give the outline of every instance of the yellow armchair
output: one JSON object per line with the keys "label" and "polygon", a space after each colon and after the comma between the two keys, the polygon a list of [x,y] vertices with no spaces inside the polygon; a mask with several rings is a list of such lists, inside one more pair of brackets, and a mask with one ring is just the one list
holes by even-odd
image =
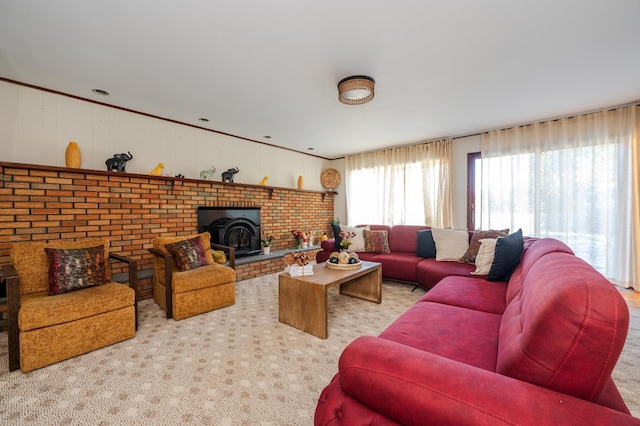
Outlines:
{"label": "yellow armchair", "polygon": [[[2,265],[7,287],[7,314],[9,365],[10,372],[20,368],[24,373],[134,337],[137,327],[137,262],[109,252],[109,240],[98,239],[73,242],[18,242],[13,244],[10,254],[12,265]],[[53,288],[50,279],[56,271],[52,270],[49,256],[45,249],[51,252],[76,251],[96,249],[94,258],[101,266],[104,279],[96,285],[78,289],[74,281],[82,283],[83,277],[77,278],[82,268],[73,263],[61,266],[60,271],[67,271],[72,277],[61,277],[55,274],[55,280],[67,281],[70,285],[67,289]],[[129,270],[129,286],[111,282],[110,260],[127,263]],[[50,295],[53,291],[59,294]]]}
{"label": "yellow armchair", "polygon": [[[166,317],[178,320],[235,304],[235,277],[236,279],[234,248],[213,244],[215,248],[229,250],[229,267],[215,262],[209,233],[205,232],[197,235],[173,237],[158,237],[153,240],[153,248],[149,249],[153,256],[153,282],[154,300],[166,313]],[[204,250],[203,254],[206,258],[205,265],[182,271],[179,268],[167,246],[189,240],[194,240],[197,236],[200,240],[200,247]]]}

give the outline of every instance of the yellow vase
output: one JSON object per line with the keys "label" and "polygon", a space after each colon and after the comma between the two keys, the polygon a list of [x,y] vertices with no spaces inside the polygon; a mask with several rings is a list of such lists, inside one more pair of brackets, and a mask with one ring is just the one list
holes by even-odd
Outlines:
{"label": "yellow vase", "polygon": [[298,189],[302,190],[303,188],[303,178],[304,177],[300,176],[298,178],[298,184],[297,182]]}
{"label": "yellow vase", "polygon": [[66,167],[71,168],[79,168],[81,163],[81,156],[79,148],[76,142],[70,141],[66,149],[65,156],[65,161]]}

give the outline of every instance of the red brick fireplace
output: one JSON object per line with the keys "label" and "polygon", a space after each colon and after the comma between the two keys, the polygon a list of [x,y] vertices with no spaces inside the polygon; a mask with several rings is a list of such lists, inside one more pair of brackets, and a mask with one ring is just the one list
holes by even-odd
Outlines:
{"label": "red brick fireplace", "polygon": [[[156,236],[188,235],[197,232],[197,206],[260,207],[262,229],[277,239],[271,244],[274,249],[294,248],[295,242],[290,232],[293,228],[331,233],[330,221],[334,215],[334,195],[329,192],[155,176],[0,162],[0,264],[10,263],[9,253],[13,241],[38,240],[72,240],[96,237],[109,237],[113,251],[138,260],[140,270],[151,270],[151,258],[147,250]],[[281,259],[237,265],[238,281],[283,270],[285,262]],[[151,282],[149,278],[140,280],[140,294],[143,299],[152,297]]]}

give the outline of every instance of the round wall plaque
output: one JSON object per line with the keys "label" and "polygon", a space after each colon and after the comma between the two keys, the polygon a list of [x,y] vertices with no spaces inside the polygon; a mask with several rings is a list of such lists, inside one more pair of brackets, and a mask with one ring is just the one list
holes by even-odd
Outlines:
{"label": "round wall plaque", "polygon": [[330,189],[334,189],[338,187],[341,181],[341,175],[337,170],[333,168],[329,168],[322,172],[321,177],[321,184],[326,188]]}

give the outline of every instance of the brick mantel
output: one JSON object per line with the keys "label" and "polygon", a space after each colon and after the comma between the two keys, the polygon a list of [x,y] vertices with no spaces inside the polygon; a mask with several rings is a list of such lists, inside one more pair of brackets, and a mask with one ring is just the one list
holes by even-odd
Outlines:
{"label": "brick mantel", "polygon": [[[290,233],[291,229],[298,229],[331,233],[330,221],[334,214],[334,198],[330,192],[167,177],[25,164],[0,162],[0,264],[10,263],[9,252],[13,242],[33,240],[74,240],[95,237],[109,237],[114,252],[137,259],[141,269],[151,268],[151,258],[147,250],[156,236],[170,236],[187,235],[197,232],[197,206],[241,206],[260,207],[262,227],[271,235],[275,236],[274,249],[293,247],[295,243]],[[262,265],[259,270],[244,268],[239,273],[239,280],[272,272]],[[143,298],[151,297],[150,283],[142,281],[141,293]]]}

